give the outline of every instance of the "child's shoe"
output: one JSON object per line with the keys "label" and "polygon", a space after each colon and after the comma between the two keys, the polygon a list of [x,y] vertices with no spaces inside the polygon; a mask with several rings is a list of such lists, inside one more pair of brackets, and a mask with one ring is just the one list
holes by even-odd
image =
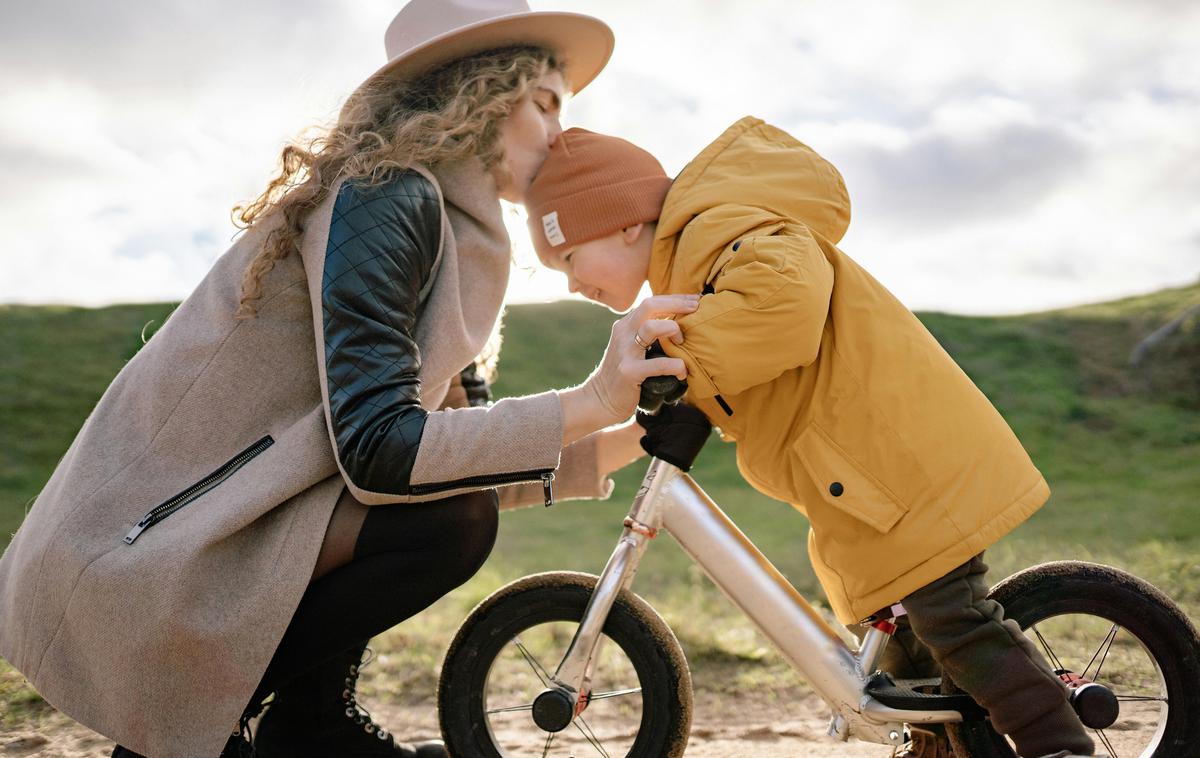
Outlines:
{"label": "child's shoe", "polygon": [[954,754],[946,737],[942,734],[917,728],[910,727],[909,734],[910,740],[906,746],[898,752],[893,753],[894,758],[954,758]]}

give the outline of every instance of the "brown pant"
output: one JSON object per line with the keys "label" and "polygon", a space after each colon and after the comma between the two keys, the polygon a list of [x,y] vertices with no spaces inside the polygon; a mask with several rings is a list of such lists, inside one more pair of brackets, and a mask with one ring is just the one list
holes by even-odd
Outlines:
{"label": "brown pant", "polygon": [[993,728],[1014,740],[1019,755],[1037,757],[1068,749],[1071,753],[1091,755],[1095,747],[1068,701],[1068,691],[1014,620],[1005,620],[1002,606],[988,598],[984,575],[987,569],[981,554],[941,578],[912,593],[902,601],[908,615],[900,619],[898,632],[886,648],[879,667],[899,678],[922,678],[938,676],[944,671],[989,712]]}

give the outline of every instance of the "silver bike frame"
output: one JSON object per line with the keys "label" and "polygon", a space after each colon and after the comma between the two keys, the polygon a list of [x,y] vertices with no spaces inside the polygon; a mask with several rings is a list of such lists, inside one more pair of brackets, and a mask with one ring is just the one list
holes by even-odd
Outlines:
{"label": "silver bike frame", "polygon": [[905,723],[948,723],[962,720],[957,711],[913,711],[890,708],[865,693],[865,683],[891,635],[871,627],[858,650],[854,651],[686,473],[664,461],[653,458],[632,506],[619,542],[602,573],[575,636],[552,679],[578,700],[577,714],[585,702],[581,694],[590,691],[591,670],[607,616],[620,591],[629,587],[646,546],[663,528],[776,647],[833,709],[829,735],[845,741],[852,735],[864,741],[895,745],[903,743]]}

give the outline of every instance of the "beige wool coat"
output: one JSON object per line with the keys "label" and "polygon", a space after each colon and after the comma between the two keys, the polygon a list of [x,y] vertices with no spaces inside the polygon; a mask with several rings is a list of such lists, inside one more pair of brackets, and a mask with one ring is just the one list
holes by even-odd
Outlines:
{"label": "beige wool coat", "polygon": [[[261,677],[308,583],[335,502],[347,485],[361,502],[401,508],[403,498],[360,490],[343,476],[330,426],[322,336],[321,282],[335,188],[308,221],[299,256],[285,257],[266,277],[256,319],[235,320],[242,274],[271,226],[266,220],[240,237],[158,332],[120,372],[85,423],[0,560],[0,652],[56,709],[150,758],[218,756]],[[477,163],[425,171],[443,200],[442,237],[436,273],[417,327],[423,407],[439,409],[453,378],[477,356],[498,322],[511,258],[494,184]],[[430,412],[411,476],[412,484],[560,466],[562,422],[559,400],[553,392],[500,401],[489,407]],[[557,497],[606,496],[612,484],[597,474],[592,440],[586,439],[567,449]],[[198,496],[129,543],[124,539],[152,508],[182,494]],[[542,500],[540,483],[502,488],[502,500]]]}

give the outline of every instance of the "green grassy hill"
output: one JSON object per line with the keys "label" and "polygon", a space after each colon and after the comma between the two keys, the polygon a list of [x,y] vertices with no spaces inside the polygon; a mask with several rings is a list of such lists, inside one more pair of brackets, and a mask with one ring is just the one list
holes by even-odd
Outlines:
{"label": "green grassy hill", "polygon": [[[922,320],[1003,413],[1050,482],[1054,495],[1046,508],[988,552],[993,582],[1023,565],[1058,558],[1085,558],[1121,566],[1159,585],[1194,616],[1200,609],[1200,317],[1191,317],[1168,339],[1158,344],[1135,370],[1128,365],[1130,350],[1146,335],[1200,303],[1200,284],[1104,304],[1004,318],[920,314]],[[109,381],[170,313],[169,304],[101,308],[0,306],[0,549],[5,545]],[[471,605],[501,584],[533,570],[574,569],[598,573],[612,548],[644,466],[636,464],[620,474],[610,502],[583,501],[506,513],[493,557],[478,577],[380,643],[392,661],[376,675],[388,692],[428,693],[442,646]],[[725,601],[669,540],[659,540],[643,562],[634,589],[655,603],[683,641],[701,688],[761,687],[765,669],[789,686],[796,684]],[[613,315],[597,307],[575,302],[513,307],[507,316],[497,395],[514,395],[567,386],[585,378],[604,347]],[[739,480],[731,447],[712,439],[693,475],[801,591],[819,601],[819,593],[805,553],[806,522],[791,507],[761,496]],[[47,709],[14,671],[0,660],[0,726],[46,715]]]}
{"label": "green grassy hill", "polygon": [[[1200,373],[1200,327],[1189,323],[1136,370],[1127,365],[1130,350],[1143,336],[1200,301],[1200,284],[1109,303],[1013,317],[983,318],[921,313],[921,319],[1004,414],[1050,482],[1054,493],[1051,503],[993,553],[1002,565],[1069,555],[1137,563],[1156,557],[1176,556],[1179,563],[1145,566],[1168,572],[1155,578],[1170,584],[1198,571],[1190,557],[1200,554],[1200,390],[1194,385]],[[93,308],[0,306],[0,470],[0,547],[5,544],[108,382],[172,310],[169,304]],[[506,396],[566,386],[584,379],[604,346],[613,315],[587,303],[514,306],[507,315],[497,395]],[[562,567],[599,569],[642,470],[637,464],[618,477],[618,489],[609,503],[580,502],[549,510],[533,509],[508,515],[493,561],[505,575]],[[694,476],[800,587],[814,588],[803,545],[804,522],[791,508],[757,494],[739,480],[730,447],[713,438]],[[651,555],[650,575],[672,580],[689,577],[683,556],[672,548]],[[1197,599],[1189,581],[1177,588],[1189,600]]]}
{"label": "green grassy hill", "polygon": [[[989,553],[997,578],[1032,562],[1065,557],[1089,558],[1127,567],[1157,582],[1186,604],[1200,604],[1200,387],[1200,318],[1195,318],[1135,370],[1127,364],[1131,349],[1148,333],[1200,302],[1200,284],[1109,303],[1012,317],[980,318],[931,313],[919,314],[924,323],[1003,413],[1051,484],[1053,499],[1034,518]],[[497,390],[507,395],[561,386],[584,378],[604,345],[611,316],[586,304],[563,303],[515,308],[508,315]],[[582,555],[575,547],[583,540],[590,570],[598,570],[613,541],[613,531],[639,480],[642,466],[634,465],[619,478],[613,506],[583,502],[550,512],[514,513],[526,528],[505,530],[498,558],[531,569],[549,569]],[[733,462],[732,447],[713,438],[693,475],[802,590],[816,591],[804,548],[805,523],[792,509],[760,495],[741,482]],[[675,580],[689,577],[684,556],[675,548],[652,555],[652,568]],[[545,538],[562,535],[562,543]]]}

